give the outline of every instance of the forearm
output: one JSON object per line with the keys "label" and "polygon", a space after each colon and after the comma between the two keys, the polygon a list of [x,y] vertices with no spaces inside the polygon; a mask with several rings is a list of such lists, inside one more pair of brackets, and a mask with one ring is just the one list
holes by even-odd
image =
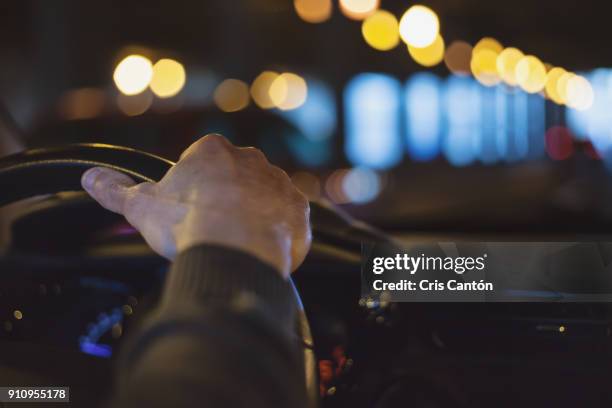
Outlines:
{"label": "forearm", "polygon": [[221,247],[199,246],[188,250],[178,256],[169,274],[160,307],[148,320],[125,350],[121,363],[116,406],[185,406],[205,403],[209,406],[296,407],[306,406],[302,363],[299,357],[297,343],[293,337],[295,302],[290,285],[272,267],[245,253]]}

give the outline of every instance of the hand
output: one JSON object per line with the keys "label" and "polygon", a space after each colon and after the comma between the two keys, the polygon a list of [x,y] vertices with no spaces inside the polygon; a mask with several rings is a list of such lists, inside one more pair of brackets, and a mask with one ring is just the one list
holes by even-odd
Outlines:
{"label": "hand", "polygon": [[252,147],[237,148],[220,135],[212,134],[200,139],[183,152],[177,164],[157,183],[136,183],[126,175],[107,168],[92,168],[84,173],[82,179],[83,188],[106,209],[124,215],[129,223],[137,229],[154,251],[171,260],[180,252],[194,245],[205,243],[223,245],[243,250],[274,266],[285,277],[303,261],[309,249],[311,238],[308,201],[294,186],[285,172],[269,163],[261,151]]}

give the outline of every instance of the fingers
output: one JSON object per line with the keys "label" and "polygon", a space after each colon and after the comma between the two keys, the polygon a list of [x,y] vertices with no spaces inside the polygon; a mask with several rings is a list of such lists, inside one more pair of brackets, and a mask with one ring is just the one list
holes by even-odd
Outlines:
{"label": "fingers", "polygon": [[82,186],[89,194],[96,201],[105,208],[111,211],[125,215],[126,205],[130,192],[130,188],[136,184],[131,178],[124,174],[107,168],[96,167],[86,171],[83,175],[81,181]]}

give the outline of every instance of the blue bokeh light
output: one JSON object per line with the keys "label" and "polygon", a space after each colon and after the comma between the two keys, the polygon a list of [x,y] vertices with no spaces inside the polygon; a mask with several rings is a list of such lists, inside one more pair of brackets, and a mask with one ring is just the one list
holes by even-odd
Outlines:
{"label": "blue bokeh light", "polygon": [[450,163],[457,166],[464,166],[470,164],[480,155],[482,140],[481,98],[480,87],[475,79],[453,75],[447,78],[444,97],[444,107],[447,118],[446,130],[443,138],[442,149],[445,156]]}
{"label": "blue bokeh light", "polygon": [[440,80],[436,75],[426,72],[422,72],[413,75],[406,83],[404,91],[406,123],[406,134],[407,146],[410,157],[417,161],[428,161],[434,159],[440,152],[440,138],[442,125],[440,93]]}
{"label": "blue bokeh light", "polygon": [[379,169],[391,168],[402,160],[403,151],[400,134],[400,108],[401,86],[398,80],[389,75],[370,73],[363,73],[353,78],[346,87],[344,93],[345,143],[345,152],[350,162],[356,165]]}

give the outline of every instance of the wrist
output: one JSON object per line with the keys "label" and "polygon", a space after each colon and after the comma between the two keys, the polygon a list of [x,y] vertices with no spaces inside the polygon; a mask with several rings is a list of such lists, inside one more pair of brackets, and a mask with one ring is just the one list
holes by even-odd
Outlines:
{"label": "wrist", "polygon": [[192,247],[203,244],[221,245],[230,248],[241,250],[257,258],[271,266],[284,278],[289,277],[291,258],[290,236],[288,229],[282,225],[268,223],[262,220],[245,219],[241,216],[233,217],[226,213],[214,215],[211,211],[206,211],[206,216],[197,214],[189,215],[175,230],[177,254]]}

